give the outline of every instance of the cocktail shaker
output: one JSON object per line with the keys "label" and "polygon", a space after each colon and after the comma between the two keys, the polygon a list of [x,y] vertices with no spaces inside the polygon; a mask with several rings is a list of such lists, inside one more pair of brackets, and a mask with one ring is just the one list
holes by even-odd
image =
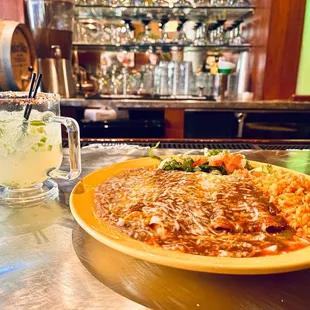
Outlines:
{"label": "cocktail shaker", "polygon": [[74,0],[61,0],[57,1],[45,0],[27,0],[27,10],[30,27],[35,40],[36,50],[38,58],[39,72],[43,74],[42,90],[46,92],[55,92],[66,98],[75,96],[75,89],[73,77],[72,62],[72,44],[73,28],[74,6]]}

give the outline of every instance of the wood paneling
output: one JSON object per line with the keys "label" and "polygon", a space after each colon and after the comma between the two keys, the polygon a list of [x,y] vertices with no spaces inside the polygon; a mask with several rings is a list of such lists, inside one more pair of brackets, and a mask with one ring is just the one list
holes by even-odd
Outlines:
{"label": "wood paneling", "polygon": [[267,51],[267,55],[263,89],[263,99],[267,100],[274,99],[289,99],[295,92],[297,83],[297,79],[302,38],[306,0],[271,0],[271,10]]}
{"label": "wood paneling", "polygon": [[253,46],[252,50],[251,73],[251,89],[254,94],[254,99],[258,100],[262,99],[263,95],[264,82],[266,62],[267,54],[267,50],[269,31],[269,25],[270,21],[271,9],[272,0],[258,0],[253,3],[256,7],[255,13],[253,17],[249,23],[251,30],[252,35],[250,39]]}
{"label": "wood paneling", "polygon": [[306,102],[310,102],[310,95],[293,95],[292,97],[292,101]]}
{"label": "wood paneling", "polygon": [[165,109],[164,115],[165,119],[165,138],[184,138],[184,109]]}

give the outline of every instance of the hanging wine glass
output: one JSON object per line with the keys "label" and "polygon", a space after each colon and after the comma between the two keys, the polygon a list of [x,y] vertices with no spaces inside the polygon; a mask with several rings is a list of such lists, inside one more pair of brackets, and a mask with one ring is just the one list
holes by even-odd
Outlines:
{"label": "hanging wine glass", "polygon": [[251,5],[251,1],[249,0],[235,0],[231,1],[234,3],[232,5],[235,7],[242,7]]}
{"label": "hanging wine glass", "polygon": [[210,1],[209,5],[212,6],[222,6],[226,4],[224,3],[228,1],[224,0],[210,0],[209,3]]}
{"label": "hanging wine glass", "polygon": [[200,45],[200,33],[199,28],[200,28],[202,24],[201,22],[197,22],[194,27],[195,34],[194,45]]}
{"label": "hanging wine glass", "polygon": [[143,19],[141,20],[144,26],[144,33],[141,39],[140,43],[143,44],[150,43],[151,39],[150,41],[150,29],[149,25],[151,21],[152,20],[147,19]]}
{"label": "hanging wine glass", "polygon": [[178,0],[174,2],[173,6],[176,7],[196,7],[196,4],[194,0]]}
{"label": "hanging wine glass", "polygon": [[243,35],[243,21],[241,20],[234,22],[235,28],[234,33],[235,33],[232,44],[233,43],[235,45],[241,45],[247,43],[247,42]]}
{"label": "hanging wine glass", "polygon": [[210,45],[215,44],[216,37],[216,33],[217,23],[213,23],[213,24],[208,25],[208,44]]}
{"label": "hanging wine glass", "polygon": [[225,40],[224,39],[224,25],[226,21],[227,20],[218,20],[216,30],[215,44],[217,45],[221,45],[223,44]]}
{"label": "hanging wine glass", "polygon": [[167,0],[156,0],[153,5],[155,6],[164,7],[170,7],[172,6],[171,1]]}
{"label": "hanging wine glass", "polygon": [[188,40],[186,34],[184,30],[184,24],[189,20],[183,17],[179,17],[179,23],[177,29],[178,34],[178,38],[177,38],[179,43],[182,44],[190,43],[190,40]]}
{"label": "hanging wine glass", "polygon": [[168,34],[165,30],[166,30],[166,24],[168,23],[169,19],[169,18],[165,16],[166,17],[162,17],[159,24],[159,28],[161,29],[161,33],[160,42],[165,43],[169,41]]}
{"label": "hanging wine glass", "polygon": [[208,35],[208,26],[206,22],[198,22],[195,27],[194,29],[196,30],[196,37],[194,41],[194,45],[201,46],[201,45],[205,45],[209,44]]}
{"label": "hanging wine glass", "polygon": [[125,43],[133,43],[135,41],[134,32],[135,28],[132,23],[131,19],[124,19],[125,27],[126,28],[125,35]]}

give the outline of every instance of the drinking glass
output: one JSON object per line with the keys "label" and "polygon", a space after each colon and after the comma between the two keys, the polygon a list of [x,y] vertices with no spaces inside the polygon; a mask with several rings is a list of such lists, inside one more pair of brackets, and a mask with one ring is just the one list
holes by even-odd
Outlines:
{"label": "drinking glass", "polygon": [[167,6],[172,7],[173,5],[174,4],[170,2],[172,1],[166,0],[157,0],[155,1],[154,2],[154,6],[166,7]]}
{"label": "drinking glass", "polygon": [[166,31],[166,25],[169,21],[169,18],[165,16],[166,17],[161,18],[159,25],[160,29],[161,29],[161,33],[160,42],[161,42],[165,43],[169,41],[168,34]]}
{"label": "drinking glass", "polygon": [[200,46],[201,45],[205,45],[209,44],[208,35],[208,26],[206,22],[198,22],[195,27],[196,33],[196,37],[194,41],[194,45]]}
{"label": "drinking glass", "polygon": [[169,93],[168,76],[168,70],[169,62],[165,61],[160,61],[159,65],[155,68],[154,75],[154,80],[155,94],[159,95],[163,95],[163,96],[171,94]]}
{"label": "drinking glass", "polygon": [[150,42],[152,41],[150,37],[150,29],[149,25],[151,21],[152,20],[147,19],[143,19],[141,20],[144,26],[144,32],[143,36],[141,40],[141,44],[145,44]]}
{"label": "drinking glass", "polygon": [[239,6],[246,6],[251,5],[251,1],[249,0],[231,0],[232,3],[233,1],[232,6],[238,7]]}
{"label": "drinking glass", "polygon": [[[73,180],[79,176],[81,172],[80,144],[79,127],[74,119],[59,116],[60,112],[60,96],[55,94],[39,93],[36,99],[30,99],[32,103],[32,109],[30,117],[28,121],[24,120],[23,116],[26,105],[29,101],[25,92],[0,92],[0,99],[0,205],[19,207],[35,205],[47,200],[51,200],[58,197],[58,188],[57,183],[52,180],[53,178],[69,180]],[[59,170],[62,160],[62,144],[61,125],[65,126],[68,132],[70,163],[70,171],[65,171]]]}
{"label": "drinking glass", "polygon": [[181,62],[173,61],[169,63],[168,68],[168,86],[169,94],[175,96],[187,96],[191,94],[193,80],[192,63],[190,62]]}
{"label": "drinking glass", "polygon": [[191,43],[188,39],[184,30],[184,26],[187,21],[188,21],[187,19],[183,17],[179,17],[179,21],[177,29],[178,34],[177,38],[177,42],[180,44],[184,44]]}
{"label": "drinking glass", "polygon": [[192,94],[192,92],[194,85],[194,78],[193,71],[192,62],[185,61],[185,62],[180,63],[180,80],[178,94],[181,95],[188,96]]}
{"label": "drinking glass", "polygon": [[236,26],[233,33],[233,38],[231,44],[234,45],[241,45],[247,43],[247,41],[245,37],[243,35],[243,26],[242,21],[237,21],[233,24]]}
{"label": "drinking glass", "polygon": [[140,93],[141,93],[144,95],[154,95],[154,76],[155,66],[151,64],[146,64],[148,65],[144,65],[141,67],[142,79],[142,89],[140,89]]}

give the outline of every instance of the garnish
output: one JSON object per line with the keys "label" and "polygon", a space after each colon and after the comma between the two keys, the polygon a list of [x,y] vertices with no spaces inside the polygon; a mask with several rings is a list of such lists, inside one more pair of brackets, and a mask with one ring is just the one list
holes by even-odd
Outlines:
{"label": "garnish", "polygon": [[215,156],[219,154],[226,154],[231,153],[227,150],[215,149],[211,150],[207,150],[209,151],[205,152],[205,155],[206,157]]}
{"label": "garnish", "polygon": [[46,126],[46,123],[40,120],[32,120],[31,122],[30,120],[30,125],[33,126]]}
{"label": "garnish", "polygon": [[178,161],[175,159],[170,159],[168,158],[162,162],[162,165],[160,165],[160,169],[168,171],[169,170],[176,170],[188,172],[194,172],[194,170],[193,165],[194,161],[192,158],[186,157],[188,158],[183,158],[183,161]]}
{"label": "garnish", "polygon": [[245,168],[248,170],[252,170],[253,168],[253,167],[247,159]]}
{"label": "garnish", "polygon": [[272,165],[268,164],[261,166],[261,172],[266,175],[267,174],[272,174],[273,170],[273,169]]}
{"label": "garnish", "polygon": [[160,157],[153,154],[154,150],[159,147],[160,143],[161,142],[157,142],[157,144],[153,147],[150,148],[149,153],[149,157],[156,159],[160,161],[164,160]]}
{"label": "garnish", "polygon": [[273,169],[272,165],[268,164],[267,163],[266,167],[269,174],[271,174],[273,171]]}
{"label": "garnish", "polygon": [[189,172],[196,172],[200,171],[204,172],[209,173],[216,171],[223,175],[227,175],[227,171],[223,165],[219,166],[213,166],[209,165],[205,160],[205,162],[201,164],[196,165],[194,164],[201,160],[195,161],[189,157],[184,157],[179,161],[174,158],[167,158],[160,163],[159,168],[166,171],[172,170],[175,170]]}
{"label": "garnish", "polygon": [[264,176],[271,174],[273,174],[274,170],[272,165],[268,164],[264,165],[262,165],[259,167],[251,169],[250,173],[253,175],[257,176],[260,175],[266,175]]}
{"label": "garnish", "polygon": [[208,162],[208,159],[206,158],[201,158],[197,160],[196,160],[193,165],[194,168],[200,165],[202,165]]}
{"label": "garnish", "polygon": [[199,172],[214,173],[223,175],[227,175],[232,173],[236,170],[243,169],[245,168],[250,170],[252,169],[251,165],[247,162],[247,168],[244,155],[237,153],[231,153],[227,150],[211,150],[207,152],[204,156],[194,157],[194,158],[185,154],[183,154],[163,159],[153,154],[153,152],[159,145],[159,141],[155,146],[151,148],[149,152],[149,156],[156,159],[161,161],[157,169],[165,170],[166,171],[175,170],[187,172]]}

